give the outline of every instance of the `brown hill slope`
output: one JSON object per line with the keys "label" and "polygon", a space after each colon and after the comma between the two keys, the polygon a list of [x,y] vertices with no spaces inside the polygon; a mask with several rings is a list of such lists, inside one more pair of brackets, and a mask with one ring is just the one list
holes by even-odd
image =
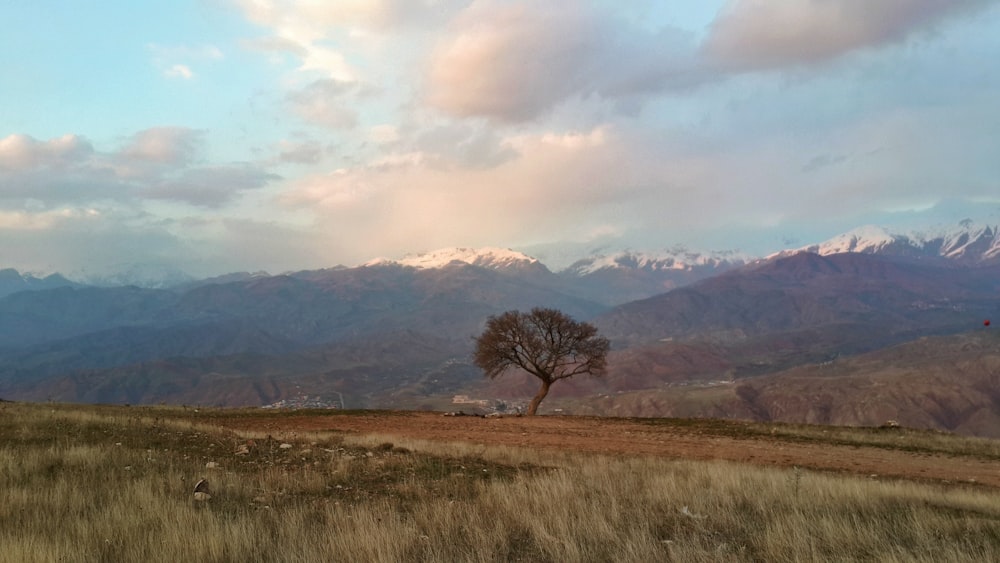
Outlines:
{"label": "brown hill slope", "polygon": [[878,426],[892,420],[906,427],[944,430],[970,435],[1000,438],[1000,333],[987,329],[977,332],[943,337],[929,337],[854,357],[797,367],[776,373],[728,383],[678,384],[656,389],[615,394],[591,399],[566,399],[553,401],[549,406],[574,412],[624,416],[720,417],[727,418],[858,426]]}

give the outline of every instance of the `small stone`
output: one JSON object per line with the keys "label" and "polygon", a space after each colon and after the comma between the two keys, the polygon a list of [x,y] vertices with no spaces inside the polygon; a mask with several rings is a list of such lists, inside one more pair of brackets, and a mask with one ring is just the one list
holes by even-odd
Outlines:
{"label": "small stone", "polygon": [[194,498],[195,500],[200,502],[207,501],[211,499],[211,495],[205,492],[195,492],[194,494]]}
{"label": "small stone", "polygon": [[219,464],[216,462],[211,462],[211,461],[206,463],[206,466],[205,464],[206,469],[219,469]]}
{"label": "small stone", "polygon": [[242,444],[234,451],[235,455],[240,456],[245,456],[250,454],[250,450],[248,445]]}
{"label": "small stone", "polygon": [[279,446],[280,449],[289,449],[293,448],[293,445],[289,443],[281,443]]}

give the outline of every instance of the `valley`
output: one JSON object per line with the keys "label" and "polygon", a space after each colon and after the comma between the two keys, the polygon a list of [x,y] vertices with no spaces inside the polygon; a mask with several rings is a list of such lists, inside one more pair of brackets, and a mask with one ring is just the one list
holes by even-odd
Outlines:
{"label": "valley", "polygon": [[[15,288],[11,271],[0,279],[16,290],[0,299],[0,397],[19,400],[130,404],[160,403],[214,406],[312,405],[445,411],[476,408],[475,401],[516,407],[534,393],[537,381],[516,372],[488,382],[471,362],[471,348],[487,317],[507,310],[552,307],[594,324],[613,344],[603,378],[578,378],[555,385],[541,412],[601,416],[675,416],[873,426],[892,420],[909,427],[1000,438],[997,368],[1000,363],[1000,339],[982,320],[1000,316],[1000,266],[994,254],[996,231],[967,227],[964,231],[920,241],[923,254],[917,253],[916,240],[863,229],[799,252],[759,260],[681,252],[659,257],[632,252],[584,259],[556,274],[532,257],[506,249],[453,249],[397,260],[379,259],[358,267],[340,267],[283,274],[235,274],[163,288],[82,286],[59,277],[26,278]],[[455,403],[456,395],[469,397],[473,403]]]}

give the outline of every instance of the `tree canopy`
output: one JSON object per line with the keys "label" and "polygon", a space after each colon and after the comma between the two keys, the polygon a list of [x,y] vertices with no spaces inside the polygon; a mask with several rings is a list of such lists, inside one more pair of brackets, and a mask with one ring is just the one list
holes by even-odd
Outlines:
{"label": "tree canopy", "polygon": [[495,378],[512,369],[521,369],[538,378],[542,383],[539,391],[530,403],[527,414],[533,415],[555,381],[583,374],[598,376],[603,375],[606,369],[606,356],[611,344],[607,339],[598,335],[596,327],[588,323],[576,321],[559,310],[543,308],[534,308],[528,313],[510,311],[488,318],[484,332],[476,340],[474,362],[490,379]]}

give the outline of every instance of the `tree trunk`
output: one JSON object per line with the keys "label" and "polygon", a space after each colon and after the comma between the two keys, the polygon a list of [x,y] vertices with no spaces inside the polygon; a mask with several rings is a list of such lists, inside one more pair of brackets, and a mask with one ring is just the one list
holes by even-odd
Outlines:
{"label": "tree trunk", "polygon": [[543,381],[541,387],[530,403],[528,408],[527,415],[535,415],[539,405],[548,394],[551,383],[550,381]]}

